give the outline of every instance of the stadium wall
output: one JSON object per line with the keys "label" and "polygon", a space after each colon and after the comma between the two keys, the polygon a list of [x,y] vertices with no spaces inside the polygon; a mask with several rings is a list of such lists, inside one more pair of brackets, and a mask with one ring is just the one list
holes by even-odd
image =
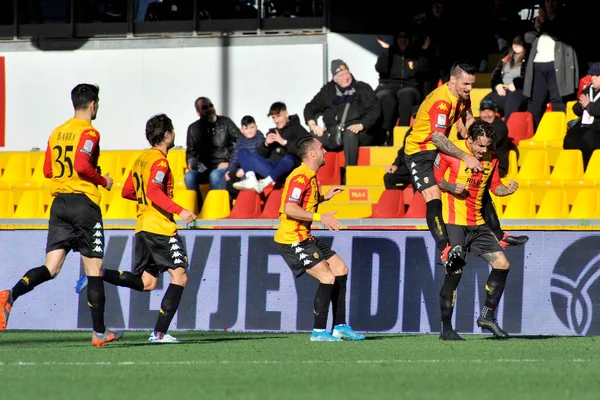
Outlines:
{"label": "stadium wall", "polygon": [[[181,230],[190,260],[189,279],[173,329],[256,331],[309,331],[313,325],[312,304],[317,282],[306,276],[295,279],[272,244],[273,230]],[[326,231],[315,231],[316,235],[329,242],[350,266],[348,289],[349,322],[356,330],[387,333],[428,333],[440,330],[438,295],[444,276],[443,268],[435,265],[435,245],[427,231],[381,231],[344,231],[333,234]],[[505,294],[498,312],[499,323],[511,334],[542,335],[600,335],[600,235],[595,232],[575,232],[529,231],[530,240],[525,248],[511,248],[506,251],[511,267]],[[16,301],[9,324],[10,329],[90,329],[91,325],[85,294],[77,296],[73,288],[82,268],[77,254],[69,254],[60,276]],[[152,329],[169,277],[152,293],[139,293],[107,284],[106,323],[111,327],[131,329]],[[0,231],[0,252],[2,259],[0,278],[2,288],[11,287],[28,268],[43,264],[46,231]],[[480,259],[470,258],[458,291],[455,314],[455,327],[462,333],[480,332],[474,323],[485,296],[484,288],[489,267]],[[133,230],[107,230],[105,267],[131,270]]]}
{"label": "stadium wall", "polygon": [[[311,34],[294,36],[148,39],[105,39],[88,41],[76,50],[68,49],[68,43],[52,42],[52,50],[40,50],[28,42],[0,42],[0,61],[4,61],[5,88],[0,83],[0,138],[5,137],[4,150],[19,151],[45,147],[49,132],[72,114],[69,92],[77,83],[88,82],[100,85],[100,112],[94,124],[101,131],[103,149],[139,149],[147,146],[143,133],[145,123],[152,114],[164,112],[172,118],[177,132],[176,145],[185,147],[187,126],[197,119],[193,103],[198,96],[210,96],[219,114],[230,116],[238,125],[244,115],[253,115],[264,132],[273,124],[266,115],[271,103],[284,100],[290,113],[302,115],[305,105],[331,77],[329,61],[336,58],[344,58],[357,78],[376,86],[378,77],[374,69],[379,48],[374,35]],[[3,110],[6,115],[6,123],[2,125]]]}

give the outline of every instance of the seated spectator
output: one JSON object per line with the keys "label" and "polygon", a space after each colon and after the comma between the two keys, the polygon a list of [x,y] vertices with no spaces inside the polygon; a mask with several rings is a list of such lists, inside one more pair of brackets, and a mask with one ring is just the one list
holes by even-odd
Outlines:
{"label": "seated spectator", "polygon": [[[381,113],[380,102],[369,84],[355,80],[348,67],[341,59],[331,61],[331,69],[333,80],[324,85],[311,101],[305,105],[304,116],[306,123],[328,151],[337,151],[343,148],[345,159],[345,166],[357,165],[359,146],[367,146],[375,144],[375,132],[373,128]],[[322,115],[325,129],[317,125],[317,118]],[[342,171],[342,185],[345,181],[345,167]]]}
{"label": "seated spectator", "polygon": [[241,131],[243,136],[238,139],[235,145],[225,177],[227,184],[227,189],[230,194],[230,198],[236,198],[239,191],[232,186],[244,177],[245,172],[241,167],[239,160],[239,151],[247,151],[251,153],[256,154],[258,148],[263,144],[264,138],[264,134],[258,130],[255,120],[252,116],[244,116],[241,121]]}
{"label": "seated spectator", "polygon": [[493,91],[484,98],[486,100],[492,100],[498,107],[498,111],[506,122],[514,111],[526,111],[528,98],[523,95],[523,85],[525,73],[526,51],[524,46],[525,42],[521,36],[515,36],[512,42],[512,45],[506,56],[499,61],[492,73],[491,83]]}
{"label": "seated spectator", "polygon": [[600,148],[600,101],[597,100],[600,98],[600,61],[590,66],[588,73],[591,77],[591,85],[583,89],[578,101],[573,107],[573,111],[577,116],[581,117],[568,131],[564,140],[564,149],[578,149],[582,151],[584,166],[586,168],[593,151]]}
{"label": "seated spectator", "polygon": [[[405,162],[404,145],[398,150],[397,156],[392,165],[386,167],[386,172],[384,176],[384,181],[385,189],[400,189],[412,183],[412,176]],[[408,133],[405,138],[408,136]]]}
{"label": "seated spectator", "polygon": [[199,188],[200,184],[210,183],[210,189],[226,189],[225,175],[229,166],[229,162],[236,140],[243,135],[233,121],[229,117],[217,115],[213,104],[207,97],[201,97],[196,100],[195,105],[197,114],[200,118],[188,127],[187,138],[186,160],[189,171],[184,176],[186,188],[190,190],[196,190],[198,194],[199,208],[201,210],[202,200]]}
{"label": "seated spectator", "polygon": [[[232,185],[236,190],[254,190],[260,194],[269,186],[277,182],[283,182],[289,173],[301,163],[295,154],[297,139],[310,134],[302,126],[299,118],[296,114],[290,116],[284,103],[276,102],[271,105],[268,115],[272,117],[276,127],[269,130],[264,141],[264,145],[258,147],[255,154],[246,149],[241,149],[238,154],[239,164],[245,172],[245,179]],[[257,175],[263,178],[259,182]]]}
{"label": "seated spectator", "polygon": [[384,50],[378,57],[375,68],[379,75],[379,84],[375,92],[381,103],[383,121],[382,126],[385,138],[385,144],[392,145],[393,137],[393,129],[397,121],[399,126],[409,126],[414,107],[419,105],[423,98],[422,85],[423,75],[427,70],[427,60],[418,50],[410,47],[410,39],[407,33],[401,31],[395,39],[393,46],[378,38],[378,42]]}
{"label": "seated spectator", "polygon": [[498,167],[498,171],[501,178],[506,176],[508,172],[508,157],[509,153],[508,144],[508,128],[506,124],[502,119],[498,117],[498,105],[491,100],[483,99],[480,104],[480,114],[479,119],[489,123],[493,126],[496,134],[495,149],[499,162]]}

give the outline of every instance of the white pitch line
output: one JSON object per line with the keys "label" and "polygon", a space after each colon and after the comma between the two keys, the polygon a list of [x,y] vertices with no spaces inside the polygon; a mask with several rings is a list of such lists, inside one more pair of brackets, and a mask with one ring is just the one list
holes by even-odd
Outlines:
{"label": "white pitch line", "polygon": [[587,363],[593,361],[589,359],[546,360],[542,359],[491,359],[457,360],[427,359],[421,360],[396,359],[390,360],[315,360],[293,361],[259,360],[236,361],[224,360],[219,361],[203,360],[175,361],[153,361],[149,362],[141,361],[129,361],[113,362],[109,361],[101,362],[26,362],[22,361],[10,362],[4,362],[0,361],[0,367],[38,366],[149,366],[172,365],[271,365],[275,364],[280,365],[291,365],[302,364],[306,365],[315,364],[420,364],[453,363],[473,364],[480,363],[543,363],[554,361],[573,363]]}

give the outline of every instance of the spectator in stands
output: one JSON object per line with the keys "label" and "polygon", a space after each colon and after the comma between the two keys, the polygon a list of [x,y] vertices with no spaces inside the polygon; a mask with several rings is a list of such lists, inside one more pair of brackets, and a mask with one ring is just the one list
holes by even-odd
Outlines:
{"label": "spectator in stands", "polygon": [[[301,163],[296,156],[296,144],[299,138],[310,135],[302,125],[297,115],[289,115],[286,105],[281,102],[276,102],[271,105],[268,115],[274,120],[276,127],[269,130],[264,141],[264,145],[258,147],[255,154],[246,149],[241,149],[238,154],[239,164],[245,172],[245,179],[232,185],[236,190],[254,190],[258,193],[262,193],[269,186],[277,182],[283,182],[289,173]],[[259,182],[257,175],[263,178]]]}
{"label": "spectator in stands", "polygon": [[[305,105],[304,116],[306,123],[328,151],[337,151],[343,148],[345,159],[345,166],[357,165],[359,146],[367,146],[372,145],[376,142],[374,126],[381,114],[380,102],[370,85],[355,79],[344,61],[337,59],[331,62],[332,81],[326,83],[310,102]],[[325,129],[317,125],[317,118],[322,115]],[[345,184],[345,167],[341,172],[342,184]]]}
{"label": "spectator in stands", "polygon": [[425,36],[426,50],[426,57],[428,61],[430,86],[432,90],[438,87],[438,81],[446,82],[449,78],[449,72],[456,56],[452,54],[454,36],[449,32],[452,32],[452,24],[445,14],[444,7],[441,1],[433,1],[424,21],[423,34]]}
{"label": "spectator in stands", "polygon": [[386,189],[400,189],[412,183],[412,176],[405,162],[404,144],[398,151],[397,156],[395,160],[392,165],[386,167],[386,172],[384,176],[384,184]]}
{"label": "spectator in stands", "polygon": [[509,153],[508,144],[508,128],[506,124],[498,115],[498,105],[493,100],[487,99],[483,99],[480,104],[480,119],[491,124],[494,129],[496,138],[495,145],[495,151],[499,161],[498,170],[501,178],[506,176],[508,171],[508,157]]}
{"label": "spectator in stands", "polygon": [[491,83],[493,91],[483,99],[493,101],[498,107],[498,111],[506,122],[514,111],[525,111],[527,108],[527,98],[523,94],[523,83],[525,72],[526,51],[524,47],[525,43],[522,36],[515,36],[512,41],[512,44],[506,56],[500,60],[492,72]]}
{"label": "spectator in stands", "polygon": [[198,194],[199,209],[201,209],[202,199],[199,189],[200,184],[210,183],[210,189],[226,189],[225,175],[229,166],[229,162],[236,140],[243,135],[233,121],[225,116],[218,115],[210,98],[200,97],[195,102],[196,113],[200,118],[188,127],[187,138],[186,160],[189,171],[184,176],[186,188],[190,190],[196,190]]}
{"label": "spectator in stands", "polygon": [[534,128],[538,126],[546,107],[546,98],[550,99],[553,111],[567,111],[563,98],[575,93],[579,77],[578,62],[576,53],[570,43],[572,42],[570,38],[572,27],[564,16],[558,0],[545,0],[544,4],[539,10],[539,14],[534,24],[535,30],[526,35],[526,42],[532,42],[531,50],[527,64],[523,90],[523,94],[529,98],[527,110],[532,113],[534,121]]}
{"label": "spectator in stands", "polygon": [[594,150],[600,149],[600,62],[593,63],[587,73],[591,76],[591,84],[583,90],[577,102],[573,107],[573,112],[581,118],[569,129],[564,140],[564,149],[578,149],[582,151],[584,167],[586,167]]}
{"label": "spectator in stands", "polygon": [[423,96],[423,75],[427,70],[427,60],[419,50],[410,46],[410,36],[405,32],[400,32],[395,38],[392,46],[378,37],[377,40],[383,49],[377,60],[375,68],[379,75],[379,84],[376,90],[376,94],[381,103],[383,121],[382,126],[384,133],[386,145],[392,145],[393,137],[393,129],[397,121],[399,126],[409,126],[411,117],[422,100]]}
{"label": "spectator in stands", "polygon": [[247,115],[242,118],[241,123],[241,131],[243,136],[238,139],[235,145],[225,177],[227,184],[227,189],[229,192],[232,199],[236,197],[239,191],[233,187],[233,184],[240,181],[244,177],[245,172],[241,166],[238,159],[240,151],[247,151],[250,153],[256,154],[258,148],[263,144],[264,138],[264,134],[258,130],[255,120],[252,116]]}

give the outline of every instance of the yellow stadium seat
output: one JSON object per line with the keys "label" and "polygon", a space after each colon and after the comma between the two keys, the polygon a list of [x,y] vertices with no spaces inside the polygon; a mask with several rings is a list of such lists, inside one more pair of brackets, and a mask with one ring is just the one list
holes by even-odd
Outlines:
{"label": "yellow stadium seat", "polygon": [[521,147],[548,148],[562,148],[566,130],[565,113],[561,111],[553,111],[544,113],[533,137],[532,138],[519,141],[518,146]]}
{"label": "yellow stadium seat", "polygon": [[[563,149],[561,148],[546,148],[545,150],[548,156],[548,161],[551,168],[556,164],[558,157]],[[518,150],[519,155],[518,160],[518,166],[521,166],[528,152],[533,151],[537,151],[541,148],[529,147],[519,147]]]}
{"label": "yellow stadium seat", "polygon": [[505,178],[508,179],[513,179],[517,176],[518,172],[518,164],[517,153],[514,149],[509,151],[508,164],[508,169],[507,174]]}
{"label": "yellow stadium seat", "polygon": [[453,124],[451,128],[450,132],[448,136],[448,139],[453,142],[458,142],[464,139],[462,139],[458,137],[458,131],[456,125],[457,124]]}
{"label": "yellow stadium seat", "polygon": [[561,187],[573,180],[578,180],[582,179],[584,171],[583,168],[583,162],[581,150],[562,150],[552,171],[548,178],[538,181],[538,185],[543,186],[541,185],[552,187]]}
{"label": "yellow stadium seat", "polygon": [[10,158],[15,152],[7,151],[0,151],[0,177],[2,176]]}
{"label": "yellow stadium seat", "polygon": [[113,186],[113,188],[109,191],[102,187],[99,187],[99,189],[101,197],[100,206],[102,214],[103,215],[105,215],[108,210],[110,204],[113,197],[116,196],[121,197],[121,191],[117,189]]}
{"label": "yellow stadium seat", "polygon": [[135,201],[126,199],[119,195],[113,194],[110,203],[106,212],[103,217],[105,219],[135,219],[137,216],[137,202]]}
{"label": "yellow stadium seat", "polygon": [[573,179],[566,183],[566,185],[572,187],[576,186],[583,187],[589,187],[596,186],[600,185],[600,150],[595,150],[592,155],[590,159],[583,175],[580,179]]}
{"label": "yellow stadium seat", "polygon": [[43,216],[44,219],[49,219],[51,210],[52,204],[55,198],[54,196],[50,196],[50,193],[48,192],[49,199],[46,205],[46,201],[45,204],[45,212]]}
{"label": "yellow stadium seat", "polygon": [[49,197],[47,201],[45,196],[49,196],[49,192],[44,194],[44,190],[31,189],[23,192],[19,200],[12,218],[19,219],[26,219],[43,218],[46,212],[46,208],[49,203]]}
{"label": "yellow stadium seat", "polygon": [[392,165],[397,157],[400,148],[397,144],[393,147],[387,147],[389,146],[381,147],[382,146],[374,147],[370,147],[370,166],[387,166]]}
{"label": "yellow stadium seat", "polygon": [[11,187],[18,188],[26,189],[48,187],[50,186],[50,180],[46,179],[43,172],[44,162],[44,157],[38,157],[31,176],[29,178],[22,181],[14,182],[11,183]]}
{"label": "yellow stadium seat", "polygon": [[573,100],[566,103],[566,113],[565,122],[567,123],[578,118],[578,117],[573,111],[573,107],[577,102],[577,100]]}
{"label": "yellow stadium seat", "polygon": [[0,190],[0,219],[7,218],[12,218],[15,210],[14,209],[13,191],[9,190]]}
{"label": "yellow stadium seat", "polygon": [[32,175],[34,166],[32,163],[32,155],[27,152],[15,152],[10,157],[3,174],[0,178],[0,188],[8,188],[12,187],[16,184],[21,184],[26,181],[29,180]]}
{"label": "yellow stadium seat", "polygon": [[383,183],[383,177],[385,174],[385,167],[381,166],[347,166],[346,169],[346,184],[355,186],[362,185],[377,185]]}
{"label": "yellow stadium seat", "polygon": [[402,147],[404,142],[404,139],[408,130],[410,129],[410,126],[395,126],[393,132],[393,140],[394,146],[398,147]]}
{"label": "yellow stadium seat", "polygon": [[230,214],[230,207],[229,194],[227,190],[209,190],[204,200],[202,208],[200,212],[199,219],[205,219],[210,220],[227,218]]}
{"label": "yellow stadium seat", "polygon": [[[194,214],[198,214],[198,209],[197,192],[193,190],[186,190],[185,188],[182,190],[175,190],[174,193],[173,201],[177,204],[181,206],[185,209],[192,211]],[[180,219],[176,214],[174,219]]]}
{"label": "yellow stadium seat", "polygon": [[547,179],[550,174],[550,168],[546,151],[542,150],[535,150],[527,153],[526,158],[514,179],[522,186],[531,186],[536,184],[540,180]]}
{"label": "yellow stadium seat", "polygon": [[522,189],[519,189],[514,193],[510,197],[507,205],[502,216],[503,219],[522,219],[533,218],[536,213],[533,195],[531,191],[526,188]]}
{"label": "yellow stadium seat", "polygon": [[[486,87],[488,88],[473,88],[470,93],[471,105],[472,110],[474,117],[479,117],[480,112],[479,107],[480,107],[480,103],[485,96],[492,92],[492,88]],[[488,86],[490,86],[489,81],[488,82]]]}
{"label": "yellow stadium seat", "polygon": [[569,214],[568,219],[589,219],[600,218],[600,190],[596,188],[583,188],[578,191]]}
{"label": "yellow stadium seat", "polygon": [[325,202],[319,205],[319,214],[335,211],[334,217],[338,219],[357,219],[369,217],[372,213],[372,207],[371,203],[351,203],[329,202]]}
{"label": "yellow stadium seat", "polygon": [[566,190],[561,188],[551,189],[546,191],[535,217],[539,219],[559,219],[566,218],[569,214],[569,209],[567,199]]}
{"label": "yellow stadium seat", "polygon": [[122,179],[123,168],[121,164],[121,156],[120,151],[110,150],[112,151],[101,151],[98,161],[98,166],[100,166],[102,175],[109,173],[109,175],[114,181],[118,181]]}
{"label": "yellow stadium seat", "polygon": [[169,164],[171,170],[175,181],[182,180],[187,168],[185,156],[186,151],[183,149],[171,149],[168,153],[167,157]]}

